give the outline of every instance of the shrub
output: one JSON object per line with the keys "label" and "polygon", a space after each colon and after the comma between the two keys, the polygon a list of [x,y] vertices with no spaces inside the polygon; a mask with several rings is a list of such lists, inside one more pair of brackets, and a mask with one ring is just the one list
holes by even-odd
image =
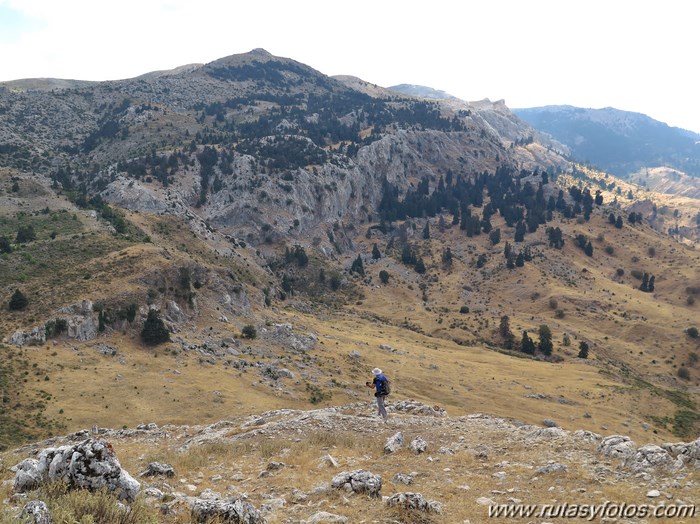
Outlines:
{"label": "shrub", "polygon": [[20,311],[25,309],[28,305],[29,301],[22,292],[18,289],[16,289],[11,298],[9,302],[8,307],[11,311]]}
{"label": "shrub", "polygon": [[462,314],[468,314],[470,310],[468,306],[464,305],[462,307],[461,305],[459,312]]}
{"label": "shrub", "polygon": [[256,338],[257,336],[257,331],[254,325],[248,324],[243,327],[241,331],[241,336],[244,338],[251,339],[251,340]]}
{"label": "shrub", "polygon": [[558,307],[558,302],[555,297],[551,297],[549,300],[549,307],[552,309],[556,310]]}
{"label": "shrub", "polygon": [[687,335],[691,337],[692,338],[698,338],[699,333],[697,328],[693,326],[694,327],[689,327],[686,331]]}
{"label": "shrub", "polygon": [[647,250],[649,257],[655,257],[656,253],[656,251],[654,247],[653,246],[649,246],[648,251]]}
{"label": "shrub", "polygon": [[686,300],[687,305],[691,306],[694,305],[695,301],[695,298],[691,295],[689,295]]}
{"label": "shrub", "polygon": [[616,273],[619,276],[623,276],[625,272],[623,268],[617,268]]}
{"label": "shrub", "polygon": [[677,372],[677,376],[682,379],[685,380],[690,380],[690,373],[688,369],[684,366],[680,366]]}
{"label": "shrub", "polygon": [[390,274],[385,270],[381,270],[379,273],[379,278],[381,282],[381,283],[386,284],[388,283],[390,276]]}
{"label": "shrub", "polygon": [[555,318],[560,319],[564,318],[565,317],[565,313],[563,309],[557,309],[555,312]]}
{"label": "shrub", "polygon": [[631,270],[630,273],[634,278],[638,280],[642,280],[644,274],[642,271],[638,270],[634,269],[636,270]]}
{"label": "shrub", "polygon": [[605,247],[605,250],[606,254],[611,255],[615,254],[614,253],[614,247],[609,245]]}

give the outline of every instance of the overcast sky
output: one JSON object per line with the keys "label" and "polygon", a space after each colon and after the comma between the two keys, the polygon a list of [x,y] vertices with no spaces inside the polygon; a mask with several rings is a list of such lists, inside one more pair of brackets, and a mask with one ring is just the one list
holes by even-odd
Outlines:
{"label": "overcast sky", "polygon": [[341,2],[302,0],[120,0],[0,0],[0,81],[36,77],[49,77],[91,80],[121,79],[189,63],[204,62],[258,48],[300,61],[328,75],[349,74],[384,87],[401,83],[421,84],[446,91],[465,100],[504,99],[510,108],[563,104],[597,108],[608,106],[643,113],[671,125],[700,132],[700,105],[697,100],[698,8],[695,0],[433,0],[422,2],[382,0]]}

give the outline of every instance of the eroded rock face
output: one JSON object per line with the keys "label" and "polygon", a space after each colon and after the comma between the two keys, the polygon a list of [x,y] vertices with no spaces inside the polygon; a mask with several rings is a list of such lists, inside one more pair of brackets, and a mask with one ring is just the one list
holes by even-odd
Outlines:
{"label": "eroded rock face", "polygon": [[38,487],[43,483],[61,480],[65,482],[71,487],[88,489],[94,491],[104,488],[117,494],[119,498],[130,502],[135,500],[141,485],[122,468],[110,444],[102,439],[89,439],[75,445],[43,449],[37,459],[26,459],[16,466],[16,474],[14,482],[14,491],[22,493]]}
{"label": "eroded rock face", "polygon": [[207,523],[215,520],[224,524],[265,524],[266,520],[261,514],[253,505],[241,498],[235,498],[227,501],[198,499],[191,505],[191,515],[193,522],[200,523]]}
{"label": "eroded rock face", "polygon": [[382,486],[382,477],[365,470],[356,470],[348,472],[343,472],[335,476],[332,481],[331,486],[335,489],[343,489],[349,492],[362,493],[368,494],[371,497],[378,497]]}

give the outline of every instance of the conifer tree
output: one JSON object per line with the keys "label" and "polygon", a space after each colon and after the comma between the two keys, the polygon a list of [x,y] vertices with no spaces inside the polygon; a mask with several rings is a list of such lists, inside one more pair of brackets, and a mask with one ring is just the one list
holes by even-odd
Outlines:
{"label": "conifer tree", "polygon": [[551,331],[547,325],[544,324],[539,326],[539,341],[538,348],[544,355],[549,356],[552,354],[553,346],[552,339],[552,335]]}
{"label": "conifer tree", "polygon": [[373,244],[372,253],[372,258],[375,260],[377,260],[381,258],[381,254],[376,243]]}
{"label": "conifer tree", "polygon": [[154,309],[150,309],[141,334],[141,339],[145,344],[153,346],[169,341],[169,333],[162,320],[159,316],[158,311]]}
{"label": "conifer tree", "polygon": [[532,339],[528,335],[527,331],[523,331],[523,335],[521,341],[521,351],[527,354],[534,355],[536,347]]}
{"label": "conifer tree", "polygon": [[579,349],[578,358],[588,359],[589,347],[587,343],[583,341],[581,341],[579,345]]}

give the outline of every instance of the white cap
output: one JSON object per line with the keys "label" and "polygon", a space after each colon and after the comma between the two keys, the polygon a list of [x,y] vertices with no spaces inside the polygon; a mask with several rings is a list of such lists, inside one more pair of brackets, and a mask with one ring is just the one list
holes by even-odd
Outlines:
{"label": "white cap", "polygon": [[372,371],[373,376],[374,375],[378,375],[382,373],[382,370],[378,368],[374,368]]}

